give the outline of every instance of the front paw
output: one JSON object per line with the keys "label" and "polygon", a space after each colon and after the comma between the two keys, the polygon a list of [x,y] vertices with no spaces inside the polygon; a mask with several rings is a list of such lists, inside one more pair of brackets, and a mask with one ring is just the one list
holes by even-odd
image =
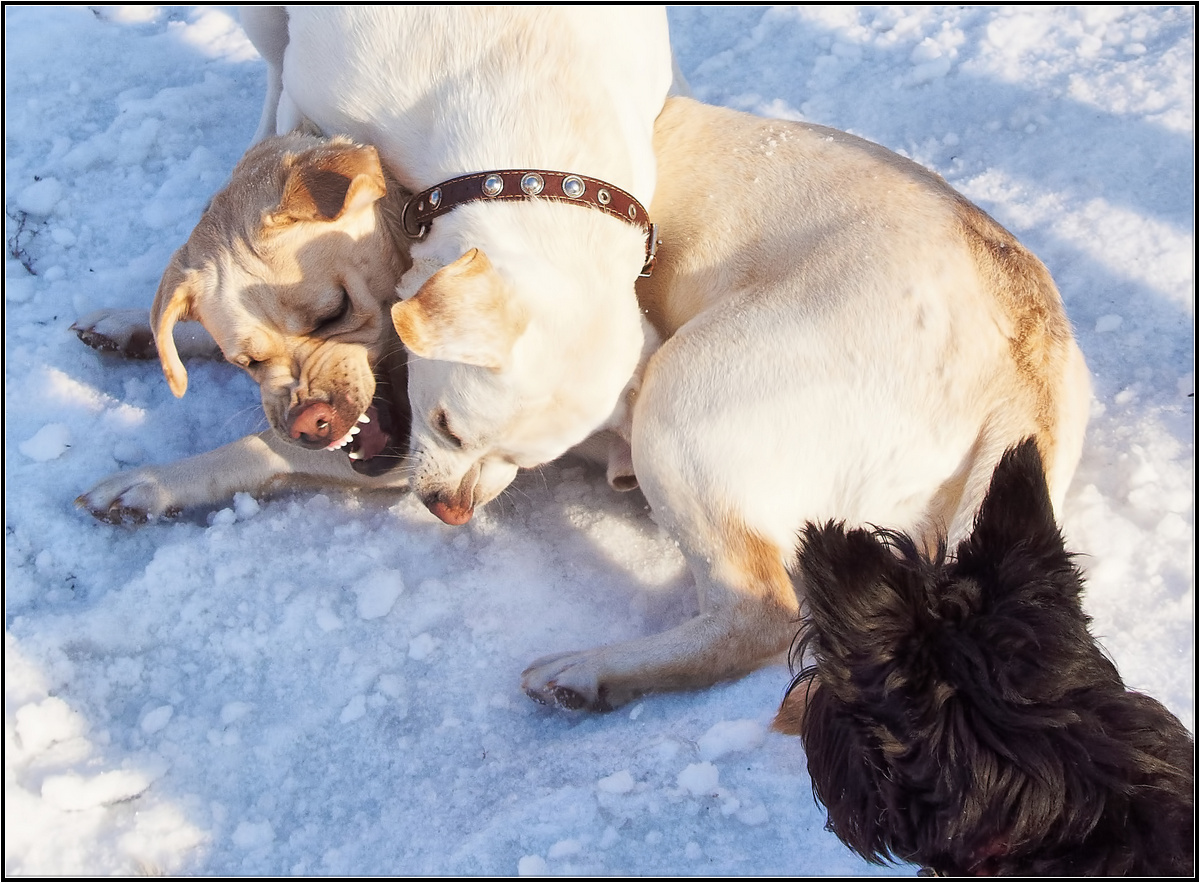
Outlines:
{"label": "front paw", "polygon": [[603,682],[599,674],[599,651],[555,654],[535,660],[522,674],[522,689],[533,700],[543,704],[571,710],[609,711],[634,697],[618,695]]}
{"label": "front paw", "polygon": [[153,359],[158,357],[147,311],[131,309],[102,309],[91,313],[76,322],[70,327],[84,343],[98,351],[116,353],[133,359]]}
{"label": "front paw", "polygon": [[169,518],[178,515],[182,508],[162,481],[149,469],[137,469],[110,476],[76,499],[75,504],[99,520],[110,524],[142,524],[161,517]]}

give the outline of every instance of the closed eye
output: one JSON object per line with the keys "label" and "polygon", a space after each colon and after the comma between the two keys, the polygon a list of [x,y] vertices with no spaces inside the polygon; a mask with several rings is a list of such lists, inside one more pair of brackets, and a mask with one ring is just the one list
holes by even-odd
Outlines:
{"label": "closed eye", "polygon": [[314,334],[327,333],[340,323],[349,315],[352,305],[351,300],[345,288],[340,286],[341,299],[334,311],[322,318],[314,330]]}
{"label": "closed eye", "polygon": [[234,362],[243,368],[252,373],[264,365],[266,361],[255,359],[248,355],[242,354],[233,359]]}
{"label": "closed eye", "polygon": [[435,421],[435,425],[442,437],[456,448],[461,448],[463,444],[462,440],[456,435],[450,429],[446,412],[442,410],[438,412]]}

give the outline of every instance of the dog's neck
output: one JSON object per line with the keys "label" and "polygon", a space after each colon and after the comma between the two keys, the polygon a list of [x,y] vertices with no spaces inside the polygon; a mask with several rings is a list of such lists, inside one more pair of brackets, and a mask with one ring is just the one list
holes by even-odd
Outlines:
{"label": "dog's neck", "polygon": [[[384,165],[383,172],[386,184],[386,194],[377,202],[377,214],[393,245],[395,251],[400,258],[401,276],[412,265],[411,248],[411,239],[404,233],[402,220],[404,207],[412,195]],[[398,276],[396,284],[400,281]]]}

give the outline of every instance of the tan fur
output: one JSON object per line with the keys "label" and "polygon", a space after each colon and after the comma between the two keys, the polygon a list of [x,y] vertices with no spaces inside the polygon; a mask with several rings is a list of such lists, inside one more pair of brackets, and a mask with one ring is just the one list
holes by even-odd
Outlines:
{"label": "tan fur", "polygon": [[173,330],[176,324],[193,318],[192,311],[199,285],[196,276],[184,267],[180,250],[174,254],[160,282],[151,310],[151,326],[163,371],[172,392],[178,398],[185,394],[187,386],[187,374],[173,339]]}
{"label": "tan fur", "polygon": [[[332,443],[356,429],[359,417],[371,406],[380,376],[396,394],[395,426],[401,446],[407,439],[406,361],[388,313],[399,277],[409,265],[406,241],[396,222],[406,194],[387,179],[375,149],[343,138],[326,139],[296,134],[266,139],[249,150],[164,271],[149,317],[160,361],[174,395],[183,396],[189,379],[174,338],[177,323],[198,321],[227,360],[245,369],[258,382],[271,431],[176,464],[133,470],[110,477],[80,497],[77,502],[103,520],[141,520],[216,501],[238,490],[258,491],[300,475],[367,486],[404,486],[404,471],[370,477],[352,470],[345,451],[324,451],[327,442],[301,439],[298,420],[316,402]],[[77,331],[96,347],[121,348],[91,329],[104,321],[102,315]],[[121,339],[133,341],[143,334],[136,326],[117,330]]]}
{"label": "tan fur", "polygon": [[[797,533],[807,521],[843,520],[904,530],[931,547],[946,535],[952,544],[967,533],[1003,450],[1033,434],[1048,466],[1053,503],[1060,506],[1081,451],[1090,395],[1087,372],[1049,273],[1017,240],[935,174],[880,147],[836,130],[751,116],[682,99],[670,99],[655,125],[659,178],[651,215],[661,228],[657,267],[637,288],[644,313],[664,340],[636,383],[628,431],[633,468],[658,522],[678,541],[696,580],[700,614],[660,635],[536,661],[525,673],[524,689],[536,699],[577,707],[609,707],[640,692],[698,686],[747,672],[785,649],[796,630],[799,599],[791,578]],[[620,445],[608,448],[618,477],[625,475]]]}
{"label": "tan fur", "polygon": [[[387,184],[375,150],[344,140],[323,141],[299,135],[271,139],[251,149],[235,171],[227,188],[216,196],[187,242],[172,258],[151,310],[152,325],[164,371],[176,396],[186,391],[186,372],[170,337],[176,322],[193,318],[206,326],[229,361],[248,369],[262,388],[265,411],[273,427],[287,437],[289,413],[311,400],[328,400],[339,407],[339,427],[346,431],[370,402],[373,389],[371,364],[380,357],[392,330],[379,311],[389,300],[404,265],[390,221],[392,212],[376,205],[386,198]],[[340,287],[350,295],[349,313],[333,335],[319,328],[322,316],[337,312]]]}

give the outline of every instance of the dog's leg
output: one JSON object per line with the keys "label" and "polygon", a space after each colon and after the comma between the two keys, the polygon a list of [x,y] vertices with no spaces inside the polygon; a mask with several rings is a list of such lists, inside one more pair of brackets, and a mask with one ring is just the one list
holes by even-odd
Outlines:
{"label": "dog's leg", "polygon": [[596,649],[545,657],[534,662],[523,674],[523,690],[536,701],[573,709],[608,710],[647,692],[696,688],[743,675],[761,666],[786,649],[797,627],[799,602],[779,547],[742,526],[726,524],[719,541],[703,553],[687,552],[702,604],[700,615],[664,633]]}
{"label": "dog's leg", "polygon": [[282,75],[284,55],[288,43],[287,12],[285,6],[265,6],[243,5],[238,10],[243,29],[268,66],[267,90],[258,128],[250,142],[252,146],[271,136],[282,133],[278,128],[278,116],[281,98],[283,94]]}
{"label": "dog's leg", "polygon": [[[93,312],[75,322],[71,328],[85,344],[99,351],[113,353],[136,359],[157,359],[157,353],[148,311],[133,309],[102,309]],[[185,322],[177,325],[174,330],[176,345],[181,358],[222,358],[222,353],[214,340],[198,322]]]}
{"label": "dog's leg", "polygon": [[105,522],[138,524],[161,517],[171,517],[190,507],[211,506],[229,500],[237,492],[259,493],[287,483],[289,479],[310,478],[352,486],[368,483],[349,466],[347,457],[339,451],[309,450],[285,442],[272,430],[248,436],[209,452],[167,464],[141,467],[115,474],[103,480],[76,499],[76,505]]}

